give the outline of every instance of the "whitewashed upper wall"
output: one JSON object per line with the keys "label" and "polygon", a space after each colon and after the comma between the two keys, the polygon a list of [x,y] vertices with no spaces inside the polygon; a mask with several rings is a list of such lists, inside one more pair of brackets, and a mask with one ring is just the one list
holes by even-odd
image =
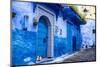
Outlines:
{"label": "whitewashed upper wall", "polygon": [[26,13],[27,12],[31,13],[29,12],[33,11],[33,7],[32,3],[28,2],[21,2],[13,1],[12,4],[13,7],[11,8],[15,9],[16,8],[15,12],[16,11],[21,13],[25,13],[24,12]]}
{"label": "whitewashed upper wall", "polygon": [[95,42],[95,34],[93,33],[93,29],[95,29],[95,23],[96,25],[95,20],[87,19],[86,22],[88,22],[84,25],[81,25],[81,29],[82,39],[82,43],[83,45],[84,43],[83,48],[87,45],[87,47],[92,46]]}
{"label": "whitewashed upper wall", "polygon": [[[55,26],[58,26],[58,31],[56,35],[56,36],[64,38],[68,37],[67,36],[67,21],[64,21],[63,18],[64,17],[58,16],[57,20],[55,24]],[[62,35],[60,35],[60,29],[62,29]]]}
{"label": "whitewashed upper wall", "polygon": [[19,2],[13,1],[12,4],[12,11],[16,12],[16,14],[15,18],[12,19],[13,30],[15,28],[22,29],[20,22],[23,17],[23,16],[27,15],[29,17],[28,22],[28,23],[27,27],[28,25],[27,30],[30,31],[34,31],[35,29],[33,27],[33,20],[34,16],[33,9],[34,4],[33,6],[32,3],[26,2]]}

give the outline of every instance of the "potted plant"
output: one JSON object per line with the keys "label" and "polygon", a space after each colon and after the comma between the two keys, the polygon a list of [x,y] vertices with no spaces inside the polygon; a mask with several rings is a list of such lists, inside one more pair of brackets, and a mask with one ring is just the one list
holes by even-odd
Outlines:
{"label": "potted plant", "polygon": [[77,14],[78,14],[81,20],[81,21],[86,22],[85,17],[82,13],[80,13],[77,7],[73,5],[69,5],[70,8]]}
{"label": "potted plant", "polygon": [[13,19],[16,15],[16,13],[14,12],[12,12],[12,17]]}
{"label": "potted plant", "polygon": [[34,19],[33,26],[37,26],[38,22],[37,23],[36,19]]}

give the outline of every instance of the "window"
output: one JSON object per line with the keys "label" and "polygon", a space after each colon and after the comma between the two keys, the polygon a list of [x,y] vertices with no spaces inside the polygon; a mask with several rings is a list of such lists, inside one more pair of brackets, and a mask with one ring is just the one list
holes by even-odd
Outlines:
{"label": "window", "polygon": [[28,17],[26,14],[22,19],[21,21],[22,29],[26,31],[27,29]]}
{"label": "window", "polygon": [[93,29],[93,33],[96,33],[96,31],[97,30]]}
{"label": "window", "polygon": [[60,35],[62,35],[62,29],[60,29]]}
{"label": "window", "polygon": [[55,26],[55,33],[58,33],[58,26]]}

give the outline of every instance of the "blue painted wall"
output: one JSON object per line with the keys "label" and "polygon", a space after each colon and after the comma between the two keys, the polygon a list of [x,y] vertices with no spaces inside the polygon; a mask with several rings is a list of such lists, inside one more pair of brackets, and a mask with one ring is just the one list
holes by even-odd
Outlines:
{"label": "blue painted wall", "polygon": [[13,61],[12,59],[12,64],[24,64],[27,62],[24,62],[24,59],[28,57],[29,57],[33,58],[31,59],[34,63],[35,62],[36,54],[36,41],[37,43],[36,38],[36,33],[27,31],[17,30],[12,30],[12,57]]}
{"label": "blue painted wall", "polygon": [[65,38],[60,38],[56,36],[54,38],[54,56],[57,57],[62,55],[66,53],[67,53],[67,47],[68,49],[67,43],[67,39]]}
{"label": "blue painted wall", "polygon": [[[80,30],[80,26],[76,24],[76,25],[72,22],[65,22],[67,23],[66,26],[66,33],[67,31],[66,36],[68,37],[62,38],[64,37],[60,37],[56,35],[55,34],[54,41],[54,56],[57,57],[63,55],[67,53],[70,54],[68,53],[72,53],[76,51],[80,50],[81,44],[81,37]],[[75,39],[77,40],[73,42],[73,37],[77,38]],[[75,45],[75,43],[76,43],[76,44]]]}

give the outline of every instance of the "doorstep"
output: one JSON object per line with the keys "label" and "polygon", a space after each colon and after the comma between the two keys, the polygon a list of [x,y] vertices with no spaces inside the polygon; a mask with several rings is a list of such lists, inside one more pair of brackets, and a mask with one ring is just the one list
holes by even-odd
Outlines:
{"label": "doorstep", "polygon": [[79,51],[69,54],[67,53],[59,57],[55,58],[52,59],[54,60],[47,62],[45,62],[45,64],[49,64],[56,63],[60,63],[64,61],[64,60],[69,58],[77,54]]}
{"label": "doorstep", "polygon": [[67,53],[59,57],[55,58],[45,58],[40,61],[36,61],[35,63],[31,62],[27,64],[49,64],[56,63],[60,63],[64,61],[64,60],[69,58],[77,54],[79,51],[76,52],[68,54],[69,53]]}
{"label": "doorstep", "polygon": [[46,62],[49,62],[54,60],[54,58],[45,58],[40,61],[36,61],[36,64],[46,64]]}

